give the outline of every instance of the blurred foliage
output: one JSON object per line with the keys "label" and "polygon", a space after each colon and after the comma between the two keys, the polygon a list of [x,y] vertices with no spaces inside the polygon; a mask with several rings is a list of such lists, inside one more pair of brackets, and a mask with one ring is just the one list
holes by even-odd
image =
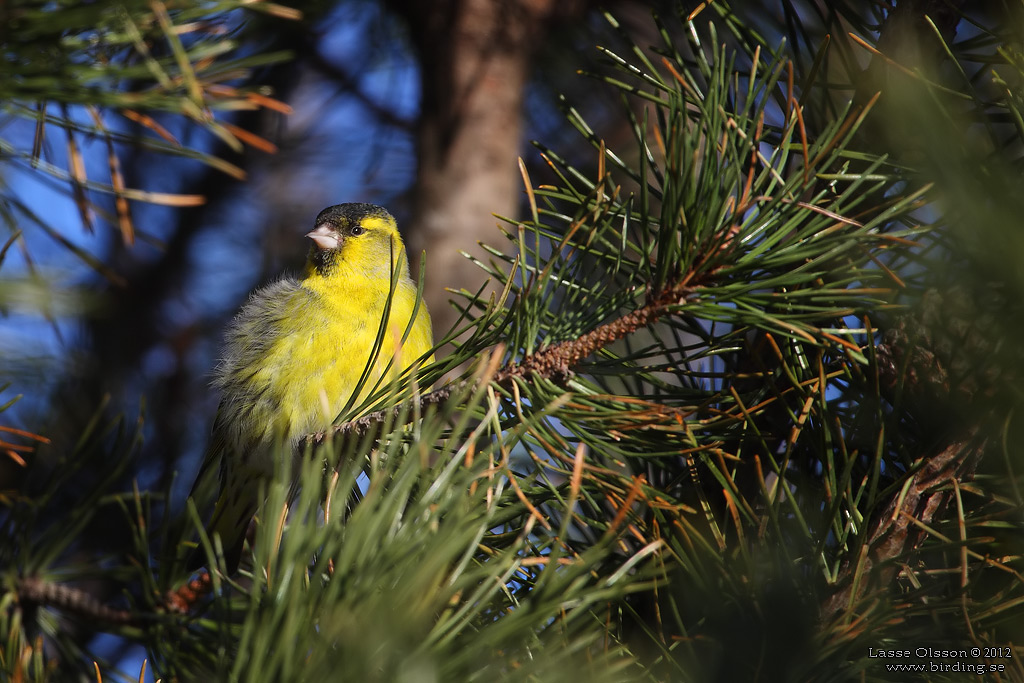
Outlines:
{"label": "blurred foliage", "polygon": [[[267,107],[284,112],[291,109],[259,87],[237,87],[252,69],[289,58],[287,53],[244,50],[237,39],[246,26],[246,12],[261,12],[282,19],[301,19],[301,11],[269,2],[225,2],[167,5],[159,0],[116,3],[58,3],[24,0],[0,7],[0,40],[6,56],[0,66],[0,100],[7,127],[18,118],[34,125],[33,137],[0,138],[0,150],[6,163],[29,167],[75,199],[83,226],[91,231],[97,216],[119,227],[123,240],[130,245],[137,237],[129,201],[184,207],[203,203],[204,196],[145,191],[126,186],[120,159],[126,149],[145,150],[167,156],[193,159],[241,179],[244,170],[195,146],[184,144],[158,118],[162,114],[177,115],[238,151],[245,143],[264,148],[271,144],[216,114]],[[0,186],[0,214],[13,235],[28,225],[42,230],[100,272],[116,280],[118,276],[71,240],[65,230],[48,224],[14,192]],[[103,141],[108,151],[104,173],[90,175],[82,149],[93,140]],[[114,216],[92,198],[94,193],[115,197]],[[51,149],[51,144],[63,146],[63,155]],[[141,134],[130,123],[138,124]]]}
{"label": "blurred foliage", "polygon": [[[551,178],[535,185],[524,163],[527,208],[481,267],[500,285],[501,297],[461,292],[463,338],[451,357],[370,399],[378,410],[317,440],[321,446],[292,472],[288,455],[268,492],[249,570],[229,579],[214,570],[209,591],[184,589],[180,547],[202,528],[192,510],[167,507],[168,492],[119,491],[115,481],[138,449],[140,424],[108,419],[101,407],[57,472],[34,478],[3,499],[1,631],[4,675],[43,681],[92,676],[96,629],[142,645],[164,680],[552,680],[581,674],[589,680],[908,680],[871,650],[998,648],[998,656],[902,658],[898,664],[924,665],[927,680],[964,680],[953,662],[1006,666],[1001,678],[1023,677],[1019,648],[1024,600],[1018,408],[1022,287],[1016,257],[1024,67],[1014,23],[989,6],[964,17],[947,3],[898,2],[894,10],[786,1],[759,22],[721,2],[654,21],[657,46],[638,45],[625,30],[590,76],[622,97],[633,144],[614,150],[569,100],[564,111],[596,160],[585,168],[555,147],[538,144]],[[119,512],[130,550],[98,557],[75,544],[76,530],[107,508]],[[41,436],[6,430],[20,460]],[[443,372],[473,360],[460,378],[424,394]],[[119,588],[100,599],[88,587],[99,577]],[[74,504],[52,510],[55,491],[74,490]],[[286,516],[292,476],[304,484]]]}

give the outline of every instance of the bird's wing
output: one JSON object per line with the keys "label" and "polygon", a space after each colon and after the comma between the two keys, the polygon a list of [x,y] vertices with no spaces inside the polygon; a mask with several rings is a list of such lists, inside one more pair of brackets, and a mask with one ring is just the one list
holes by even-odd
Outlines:
{"label": "bird's wing", "polygon": [[222,412],[219,407],[210,438],[201,466],[189,495],[198,505],[213,499],[220,485],[221,473],[221,465],[225,449],[224,429],[222,423]]}

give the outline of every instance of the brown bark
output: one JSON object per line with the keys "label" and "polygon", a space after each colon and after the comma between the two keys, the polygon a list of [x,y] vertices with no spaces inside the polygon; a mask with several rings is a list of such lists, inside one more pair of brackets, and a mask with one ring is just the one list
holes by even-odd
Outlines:
{"label": "brown bark", "polygon": [[525,90],[534,51],[555,21],[581,14],[586,2],[547,0],[436,0],[430,3],[413,0],[391,3],[408,20],[421,63],[422,106],[418,132],[418,172],[412,220],[406,226],[411,264],[416,268],[421,251],[428,252],[425,297],[432,315],[436,337],[445,333],[457,319],[445,288],[476,290],[485,278],[484,272],[461,255],[460,250],[482,257],[479,240],[498,245],[501,239],[494,214],[516,217],[522,187],[516,161],[520,154]]}
{"label": "brown bark", "polygon": [[900,572],[901,564],[928,538],[928,532],[913,522],[928,527],[945,508],[953,491],[953,481],[960,482],[972,477],[986,441],[971,433],[965,438],[952,440],[918,462],[920,468],[903,490],[894,496],[876,520],[861,557],[855,557],[844,566],[839,578],[840,589],[824,602],[822,612],[826,623],[842,612],[849,612],[847,618],[852,620],[859,611],[859,604],[868,596],[889,593]]}

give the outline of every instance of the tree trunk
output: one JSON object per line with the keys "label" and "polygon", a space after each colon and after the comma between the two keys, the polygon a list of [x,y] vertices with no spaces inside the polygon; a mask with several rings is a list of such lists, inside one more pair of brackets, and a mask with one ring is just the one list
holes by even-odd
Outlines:
{"label": "tree trunk", "polygon": [[523,103],[532,55],[555,19],[580,15],[585,2],[558,3],[554,0],[440,0],[428,3],[409,1],[391,3],[408,20],[421,65],[422,104],[418,133],[418,177],[415,190],[413,220],[406,226],[411,264],[415,273],[421,252],[428,252],[425,297],[432,314],[437,338],[449,330],[458,315],[448,304],[447,288],[475,290],[484,282],[485,274],[459,252],[464,251],[482,258],[481,241],[497,244],[501,240],[494,214],[515,217],[522,187],[515,159],[519,156],[522,136]]}

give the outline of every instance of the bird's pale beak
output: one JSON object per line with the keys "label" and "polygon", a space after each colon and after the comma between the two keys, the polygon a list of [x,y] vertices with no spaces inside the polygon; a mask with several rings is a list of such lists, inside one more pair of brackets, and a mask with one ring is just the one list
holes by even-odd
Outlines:
{"label": "bird's pale beak", "polygon": [[336,249],[340,244],[339,234],[326,223],[319,225],[312,231],[304,235],[314,241],[318,250],[322,251]]}

